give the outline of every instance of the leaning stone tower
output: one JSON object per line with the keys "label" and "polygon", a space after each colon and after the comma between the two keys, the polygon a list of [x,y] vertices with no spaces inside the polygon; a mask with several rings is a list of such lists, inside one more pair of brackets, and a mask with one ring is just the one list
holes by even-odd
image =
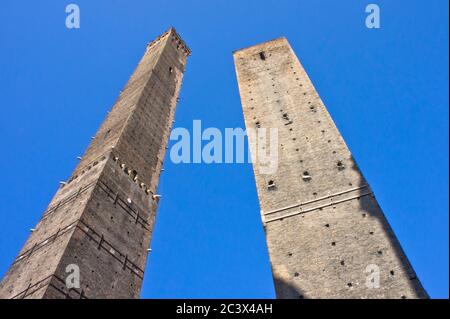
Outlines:
{"label": "leaning stone tower", "polygon": [[387,221],[370,187],[360,171],[343,139],[305,71],[285,38],[281,38],[234,52],[234,60],[245,121],[247,128],[278,128],[278,170],[270,175],[262,173],[261,166],[256,160],[253,165],[261,211],[272,268],[277,298],[426,298],[427,295]]}
{"label": "leaning stone tower", "polygon": [[[0,298],[135,298],[139,297],[159,196],[156,191],[187,58],[190,52],[175,30],[171,28],[147,46],[146,52],[70,178],[63,182],[34,230],[0,284]],[[73,276],[67,285],[68,276],[76,274],[79,268],[79,286]]]}

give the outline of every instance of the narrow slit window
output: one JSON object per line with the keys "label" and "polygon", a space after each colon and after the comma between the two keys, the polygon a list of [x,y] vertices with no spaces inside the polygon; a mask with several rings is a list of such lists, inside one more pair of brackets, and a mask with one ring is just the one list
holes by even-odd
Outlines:
{"label": "narrow slit window", "polygon": [[111,129],[109,129],[105,132],[104,139],[106,139],[111,131]]}

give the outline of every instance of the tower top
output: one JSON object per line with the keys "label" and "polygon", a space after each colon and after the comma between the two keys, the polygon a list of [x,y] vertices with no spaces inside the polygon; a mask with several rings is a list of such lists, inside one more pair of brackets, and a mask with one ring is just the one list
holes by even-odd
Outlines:
{"label": "tower top", "polygon": [[191,54],[191,51],[184,41],[177,32],[175,28],[172,25],[169,29],[159,36],[154,40],[148,43],[147,48],[148,49],[152,47],[163,39],[167,37],[171,36],[172,40],[172,41],[177,43],[177,47],[181,50],[188,56]]}
{"label": "tower top", "polygon": [[274,44],[278,42],[284,42],[284,43],[288,42],[287,38],[283,36],[282,36],[268,41],[267,41],[254,45],[253,45],[236,50],[233,51],[233,55],[238,55],[245,52],[245,53],[249,53],[245,51],[257,51],[261,49],[261,47],[263,47],[270,44]]}

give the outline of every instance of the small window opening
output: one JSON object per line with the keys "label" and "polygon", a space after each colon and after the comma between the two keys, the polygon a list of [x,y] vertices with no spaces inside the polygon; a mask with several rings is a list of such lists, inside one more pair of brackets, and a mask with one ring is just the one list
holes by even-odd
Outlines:
{"label": "small window opening", "polygon": [[169,67],[169,73],[173,73],[173,68],[171,67]]}
{"label": "small window opening", "polygon": [[138,174],[136,170],[134,170],[133,169],[132,174],[133,181],[137,181],[138,177]]}
{"label": "small window opening", "polygon": [[259,55],[261,60],[265,60],[266,58],[265,53],[264,52],[260,52]]}
{"label": "small window opening", "polygon": [[310,181],[312,178],[308,171],[304,171],[302,175],[302,179],[305,181]]}
{"label": "small window opening", "polygon": [[268,183],[268,189],[274,189],[275,188],[275,184],[273,180],[270,180]]}

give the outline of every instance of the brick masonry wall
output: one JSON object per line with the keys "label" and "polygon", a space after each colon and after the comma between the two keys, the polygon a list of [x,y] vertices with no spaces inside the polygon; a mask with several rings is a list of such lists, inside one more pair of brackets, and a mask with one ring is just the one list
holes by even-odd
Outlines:
{"label": "brick masonry wall", "polygon": [[[275,284],[277,298],[426,298],[427,296],[376,201],[374,194],[365,180],[338,130],[305,71],[284,37],[234,52],[234,58],[246,128],[278,128],[278,170],[270,175],[261,173],[261,166],[257,161],[253,165],[261,211]],[[365,283],[371,270],[365,271],[368,265],[378,265],[380,273],[380,288],[368,288]]]}
{"label": "brick masonry wall", "polygon": [[[130,79],[92,141],[68,182],[60,187],[32,233],[0,284],[0,298],[135,298],[139,297],[158,201],[156,190],[171,128],[186,61],[190,52],[175,30],[171,28],[147,46],[147,50]],[[66,266],[76,264],[80,269],[80,288],[66,289]]]}

